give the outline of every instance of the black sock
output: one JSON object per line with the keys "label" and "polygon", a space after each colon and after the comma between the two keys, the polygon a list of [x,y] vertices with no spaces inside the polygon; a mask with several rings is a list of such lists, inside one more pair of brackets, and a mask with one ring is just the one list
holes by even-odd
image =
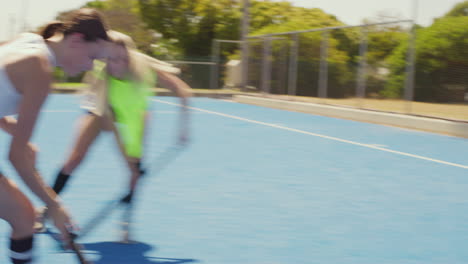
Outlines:
{"label": "black sock", "polygon": [[12,261],[13,264],[22,264],[31,263],[32,261],[33,236],[22,239],[14,240],[15,239],[10,239],[10,257]]}
{"label": "black sock", "polygon": [[142,163],[140,162],[135,163],[137,164],[137,168],[140,174],[140,176],[144,176],[145,172],[146,174],[146,169],[144,168],[143,167]]}
{"label": "black sock", "polygon": [[70,177],[70,175],[68,174],[63,173],[63,170],[61,170],[56,177],[55,182],[53,186],[53,190],[58,194],[62,191]]}
{"label": "black sock", "polygon": [[121,201],[123,203],[130,204],[132,200],[133,195],[133,191],[130,191],[127,195],[122,198]]}

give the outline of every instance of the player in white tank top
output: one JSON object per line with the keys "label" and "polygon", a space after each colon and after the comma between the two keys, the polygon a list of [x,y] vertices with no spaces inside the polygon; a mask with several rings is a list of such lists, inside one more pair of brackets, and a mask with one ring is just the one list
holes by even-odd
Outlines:
{"label": "player in white tank top", "polygon": [[56,61],[55,56],[42,37],[36,34],[28,33],[24,33],[18,38],[10,42],[0,46],[0,117],[8,115],[16,114],[17,112],[18,105],[21,99],[21,95],[12,84],[5,70],[3,63],[2,64],[4,58],[14,53],[20,53],[29,54],[38,52],[43,53],[52,67],[56,67]]}
{"label": "player in white tank top", "polygon": [[[0,128],[12,136],[9,153],[9,160],[19,175],[33,193],[49,207],[49,215],[67,243],[70,242],[69,232],[73,225],[71,218],[52,189],[45,184],[35,167],[36,155],[36,148],[29,141],[34,130],[37,118],[41,108],[51,88],[53,67],[57,66],[62,68],[68,75],[75,75],[83,71],[90,70],[94,59],[99,58],[104,58],[107,47],[107,29],[100,14],[92,9],[86,8],[72,12],[65,22],[52,22],[44,28],[40,35],[32,34],[24,34],[14,40],[0,45]],[[13,182],[5,177],[0,171],[0,218],[8,222],[12,229],[10,244],[10,256],[12,263],[17,264],[32,263],[32,255],[35,213],[34,209],[30,201],[16,186]],[[17,114],[17,119],[8,115]]]}

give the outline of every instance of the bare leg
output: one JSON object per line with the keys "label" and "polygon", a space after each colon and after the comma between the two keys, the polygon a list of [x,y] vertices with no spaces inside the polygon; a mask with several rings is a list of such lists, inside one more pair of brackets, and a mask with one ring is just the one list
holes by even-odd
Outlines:
{"label": "bare leg", "polygon": [[6,220],[12,228],[11,239],[18,239],[34,235],[34,230],[33,228],[35,216],[34,208],[29,200],[18,188],[13,182],[0,175],[0,218]]}
{"label": "bare leg", "polygon": [[[102,126],[102,118],[91,114],[87,114],[81,118],[77,137],[72,150],[64,165],[57,175],[53,185],[53,189],[57,194],[61,193],[68,181],[72,172],[77,168],[84,158],[89,148],[98,136]],[[45,230],[44,222],[47,217],[47,207],[38,208],[34,229],[38,232],[44,232]]]}
{"label": "bare leg", "polygon": [[78,166],[82,161],[86,154],[89,148],[95,140],[99,134],[102,128],[102,118],[98,116],[90,114],[86,114],[80,121],[80,126],[77,138],[70,154],[63,167],[63,172],[67,174],[71,174]]}
{"label": "bare leg", "polygon": [[138,181],[141,176],[140,165],[139,167],[140,159],[127,157],[127,162],[131,172],[129,182],[129,192],[126,197],[122,201],[126,204],[123,214],[121,225],[121,243],[133,243],[131,236],[131,230],[133,219],[134,202],[132,202],[133,197]]}

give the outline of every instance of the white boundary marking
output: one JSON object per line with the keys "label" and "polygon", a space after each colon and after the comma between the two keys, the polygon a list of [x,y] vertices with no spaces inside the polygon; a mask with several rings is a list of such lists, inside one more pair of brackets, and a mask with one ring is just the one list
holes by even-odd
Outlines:
{"label": "white boundary marking", "polygon": [[[436,159],[394,150],[389,149],[374,145],[370,144],[366,144],[352,141],[330,136],[314,133],[302,130],[296,129],[274,124],[253,120],[236,116],[198,108],[188,106],[187,108],[194,110],[225,117],[251,123],[258,124],[275,128],[289,131],[308,135],[322,138],[340,142],[359,146],[382,151],[395,154],[414,158],[433,162],[446,165],[457,167],[464,169],[468,169],[468,166]],[[150,100],[166,104],[177,106],[182,106],[181,104],[168,102],[166,101],[155,99]]]}
{"label": "white boundary marking", "polygon": [[[87,111],[83,110],[84,111],[76,110],[41,110],[41,112],[52,113],[80,113],[80,112],[84,113]],[[149,110],[149,112],[160,114],[176,114],[179,112],[177,111],[169,111],[153,110]]]}
{"label": "white boundary marking", "polygon": [[77,110],[41,110],[41,112],[57,113],[62,113],[77,112],[81,112]]}

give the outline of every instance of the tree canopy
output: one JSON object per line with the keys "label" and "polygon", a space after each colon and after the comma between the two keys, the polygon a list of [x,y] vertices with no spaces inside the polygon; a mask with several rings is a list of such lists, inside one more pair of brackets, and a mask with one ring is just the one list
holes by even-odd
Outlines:
{"label": "tree canopy", "polygon": [[[130,35],[135,41],[139,49],[146,53],[164,59],[209,60],[211,55],[213,39],[240,40],[242,14],[242,0],[97,0],[86,3],[86,6],[96,8],[103,12],[111,28]],[[368,48],[366,56],[367,68],[366,75],[368,92],[384,97],[401,98],[403,91],[407,63],[409,32],[408,24],[397,23],[384,26],[368,26],[364,28],[353,28],[332,30],[326,35],[328,40],[327,59],[328,65],[329,95],[337,97],[353,96],[356,83],[357,66],[360,60],[359,53],[359,46],[365,34]],[[440,91],[468,86],[467,74],[468,60],[468,1],[462,1],[428,27],[416,26],[416,100],[433,100]],[[346,26],[337,17],[320,9],[297,7],[287,1],[251,0],[249,36],[331,27]],[[322,32],[299,34],[298,85],[300,94],[309,95],[316,95],[317,82],[323,37]],[[272,41],[273,62],[272,67],[274,72],[285,74],[292,42],[289,36],[282,36],[282,40]],[[239,56],[239,45],[225,45],[221,54],[227,58]],[[260,61],[262,56],[262,43],[251,44],[250,59]],[[388,19],[388,15],[378,13],[377,17],[366,19],[365,23],[380,22],[383,18]],[[252,68],[250,74],[260,76],[259,69]],[[63,12],[58,14],[59,18],[68,12]]]}

